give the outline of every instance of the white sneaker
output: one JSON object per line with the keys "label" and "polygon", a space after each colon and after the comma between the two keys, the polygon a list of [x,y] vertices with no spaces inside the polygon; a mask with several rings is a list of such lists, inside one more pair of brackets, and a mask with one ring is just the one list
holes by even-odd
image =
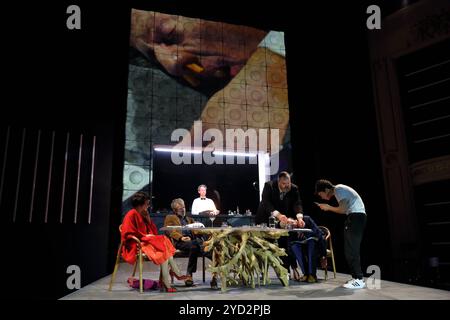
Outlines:
{"label": "white sneaker", "polygon": [[344,288],[351,289],[360,289],[365,288],[366,285],[363,279],[352,279],[348,281],[348,282],[343,285]]}

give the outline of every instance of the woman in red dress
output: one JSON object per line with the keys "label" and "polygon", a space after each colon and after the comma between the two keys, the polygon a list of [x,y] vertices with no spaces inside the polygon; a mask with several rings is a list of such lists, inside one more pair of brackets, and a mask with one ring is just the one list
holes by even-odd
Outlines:
{"label": "woman in red dress", "polygon": [[152,262],[160,266],[160,286],[167,292],[176,292],[175,288],[171,287],[169,275],[175,276],[179,280],[188,280],[189,276],[181,275],[180,271],[173,259],[175,249],[170,239],[163,235],[159,235],[156,226],[150,218],[148,211],[150,204],[150,198],[145,192],[138,192],[133,195],[131,200],[133,208],[125,216],[122,224],[121,235],[124,245],[122,251],[122,256],[125,261],[131,264],[136,263],[137,247],[137,242],[131,239],[130,236],[134,236],[141,241],[142,250]]}

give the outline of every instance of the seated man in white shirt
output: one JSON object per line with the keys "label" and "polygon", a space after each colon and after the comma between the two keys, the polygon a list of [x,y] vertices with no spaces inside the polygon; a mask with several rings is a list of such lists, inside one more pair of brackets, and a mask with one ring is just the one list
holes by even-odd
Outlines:
{"label": "seated man in white shirt", "polygon": [[191,212],[192,215],[204,215],[208,216],[212,215],[216,215],[220,212],[216,209],[216,207],[214,203],[211,199],[207,198],[206,197],[206,193],[207,187],[203,184],[198,187],[198,192],[200,196],[200,197],[195,199],[193,202]]}

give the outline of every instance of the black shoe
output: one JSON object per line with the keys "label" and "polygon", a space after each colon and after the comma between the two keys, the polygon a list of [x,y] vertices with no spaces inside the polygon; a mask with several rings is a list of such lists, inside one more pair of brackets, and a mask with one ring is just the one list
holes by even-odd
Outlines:
{"label": "black shoe", "polygon": [[191,277],[185,280],[185,285],[186,287],[190,287],[194,286],[194,282],[193,281],[192,276],[189,276]]}
{"label": "black shoe", "polygon": [[218,289],[218,285],[216,277],[213,277],[210,283],[211,289],[216,289],[214,290]]}

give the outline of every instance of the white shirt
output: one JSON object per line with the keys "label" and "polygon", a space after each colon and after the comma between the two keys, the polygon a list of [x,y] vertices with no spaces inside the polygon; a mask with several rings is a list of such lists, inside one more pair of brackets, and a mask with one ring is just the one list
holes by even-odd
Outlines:
{"label": "white shirt", "polygon": [[201,212],[209,210],[214,210],[215,212],[216,208],[214,203],[211,199],[207,198],[203,198],[203,200],[199,197],[200,198],[196,198],[193,202],[191,212],[192,215],[197,215]]}
{"label": "white shirt", "polygon": [[348,186],[341,184],[335,185],[334,193],[339,205],[343,205],[346,211],[346,214],[355,213],[366,213],[364,204],[360,196],[355,190]]}

